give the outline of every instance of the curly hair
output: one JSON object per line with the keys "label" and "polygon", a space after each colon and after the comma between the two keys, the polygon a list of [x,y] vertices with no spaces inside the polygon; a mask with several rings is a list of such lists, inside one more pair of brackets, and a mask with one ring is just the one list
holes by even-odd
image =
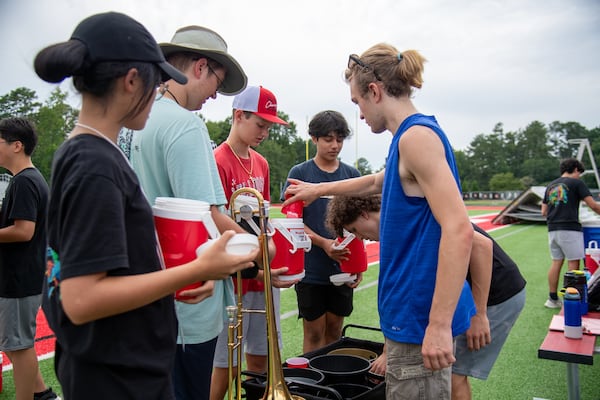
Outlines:
{"label": "curly hair", "polygon": [[327,208],[326,219],[326,227],[334,234],[343,237],[344,227],[356,221],[363,212],[379,212],[381,207],[381,195],[374,195],[365,197],[338,195],[329,201]]}

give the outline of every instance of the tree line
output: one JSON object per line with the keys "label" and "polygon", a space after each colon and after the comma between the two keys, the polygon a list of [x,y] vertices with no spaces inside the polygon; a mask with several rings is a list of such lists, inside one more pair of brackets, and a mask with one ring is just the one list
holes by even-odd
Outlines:
{"label": "tree line", "polygon": [[[590,130],[576,122],[562,122],[556,121],[546,125],[538,121],[533,121],[526,128],[513,132],[505,132],[502,123],[497,123],[491,133],[476,135],[466,150],[455,151],[463,191],[481,191],[524,190],[532,186],[543,186],[560,175],[559,164],[561,159],[577,156],[579,145],[569,142],[575,139],[588,139],[596,165],[599,165],[600,147],[600,126]],[[582,177],[590,187],[597,187],[595,180],[590,174]],[[581,160],[587,169],[591,169],[592,163],[585,151]]]}
{"label": "tree line", "polygon": [[[589,139],[594,156],[600,155],[600,126],[590,130],[576,122],[562,122],[556,121],[546,125],[538,121],[533,121],[526,128],[513,132],[505,132],[502,123],[497,123],[492,132],[477,134],[466,150],[455,150],[463,191],[482,191],[523,190],[535,185],[544,185],[559,175],[559,159],[576,156],[578,147],[568,142],[573,139]],[[38,146],[32,157],[34,163],[49,182],[53,154],[74,127],[79,111],[67,103],[68,93],[57,87],[46,100],[40,101],[35,91],[21,86],[0,97],[0,118],[16,116],[26,117],[36,124],[39,136]],[[298,133],[296,123],[292,121],[287,126],[275,124],[270,130],[269,138],[255,149],[269,161],[272,201],[277,202],[289,170],[294,165],[314,156],[316,152],[314,144],[301,138]],[[205,120],[211,139],[218,145],[228,137],[232,121],[230,116],[221,121]],[[363,175],[374,172],[366,158],[359,158],[355,165]],[[583,176],[590,187],[597,186],[591,176]],[[278,110],[279,117],[289,122],[289,115]],[[590,169],[591,164],[585,155],[582,161]],[[595,157],[597,166],[600,160]],[[199,118],[205,118],[197,113]]]}

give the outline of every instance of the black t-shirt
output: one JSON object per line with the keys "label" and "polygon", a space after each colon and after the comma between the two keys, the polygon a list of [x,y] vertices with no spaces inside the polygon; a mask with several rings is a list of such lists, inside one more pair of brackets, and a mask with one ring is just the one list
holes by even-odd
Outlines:
{"label": "black t-shirt", "polygon": [[45,287],[43,307],[57,338],[56,364],[58,377],[66,399],[171,399],[173,395],[170,376],[176,345],[176,322],[173,296],[169,296],[131,311],[80,325],[74,325],[65,314],[60,301],[60,280],[101,272],[117,276],[149,273],[160,269],[151,207],[145,198],[135,174],[119,149],[103,138],[90,135],[79,135],[65,142],[57,151],[54,158],[48,224],[49,243],[53,260]]}
{"label": "black t-shirt", "polygon": [[579,221],[579,210],[580,202],[586,197],[591,195],[591,193],[583,181],[579,179],[566,177],[560,177],[549,184],[546,188],[543,203],[548,204],[547,221],[548,231],[565,230],[581,231],[582,227]]}
{"label": "black t-shirt", "polygon": [[[525,287],[526,283],[516,264],[510,257],[498,244],[493,238],[477,225],[473,224],[474,230],[491,239],[493,243],[493,261],[490,288],[487,305],[491,306],[499,304],[507,300],[517,294]],[[471,278],[469,273],[467,279],[471,285]]]}
{"label": "black t-shirt", "polygon": [[33,168],[26,168],[15,175],[11,180],[6,190],[0,216],[0,229],[14,224],[15,220],[25,220],[35,222],[34,234],[31,240],[23,242],[0,243],[0,297],[9,298],[20,298],[41,294],[45,266],[47,241],[46,226],[46,220],[48,204],[48,185],[37,169]]}

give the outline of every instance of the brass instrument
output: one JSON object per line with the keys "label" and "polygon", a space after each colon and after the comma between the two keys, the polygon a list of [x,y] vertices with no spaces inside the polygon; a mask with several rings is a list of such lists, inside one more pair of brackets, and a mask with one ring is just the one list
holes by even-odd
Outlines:
{"label": "brass instrument", "polygon": [[[262,312],[266,314],[268,352],[267,374],[266,385],[262,400],[304,400],[303,398],[290,393],[285,382],[280,355],[271,282],[271,273],[269,261],[267,230],[267,223],[268,213],[264,199],[260,192],[252,188],[240,188],[231,195],[229,209],[232,217],[235,221],[239,215],[251,224],[252,216],[258,215],[260,223],[259,243],[261,247],[265,292],[265,310],[245,310],[242,306],[242,283],[241,272],[237,271],[237,306],[227,306],[228,322],[228,399],[233,400],[233,352],[237,349],[236,399],[241,400],[241,374],[242,356],[241,345],[243,338],[242,321],[244,312]],[[253,195],[258,200],[258,210],[251,209],[251,207],[244,205],[237,211],[234,202],[239,195]]]}

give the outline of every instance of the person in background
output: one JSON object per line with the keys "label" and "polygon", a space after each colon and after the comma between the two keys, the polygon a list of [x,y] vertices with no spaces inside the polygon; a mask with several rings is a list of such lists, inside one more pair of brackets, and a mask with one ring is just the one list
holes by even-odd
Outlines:
{"label": "person in background", "polygon": [[[192,25],[177,29],[170,42],[161,43],[160,47],[167,61],[183,72],[187,79],[187,83],[180,83],[172,79],[163,84],[154,102],[152,112],[144,129],[130,133],[130,160],[148,200],[153,204],[157,197],[175,197],[202,201],[210,204],[211,215],[219,231],[231,230],[245,232],[232,220],[218,209],[227,202],[219,177],[206,124],[192,111],[201,110],[207,100],[216,99],[218,94],[229,96],[238,93],[246,87],[247,78],[242,68],[233,56],[229,54],[226,42],[218,33],[204,27]],[[206,282],[199,288],[180,292],[191,300],[176,301],[176,312],[179,324],[175,362],[172,375],[177,400],[209,399],[212,363],[217,337],[221,331],[226,318],[225,307],[233,303],[231,278]],[[258,268],[252,268],[255,276]]]}
{"label": "person in background", "polygon": [[[478,226],[473,224],[475,232],[467,280],[472,287],[477,309],[477,313],[471,319],[471,325],[467,332],[456,338],[455,362],[452,367],[452,400],[471,400],[471,390],[468,376],[486,380],[509,334],[525,304],[525,281],[516,264],[494,239]],[[379,195],[363,197],[336,196],[330,201],[327,212],[327,225],[338,234],[345,229],[363,239],[379,241],[379,234],[381,199]],[[385,352],[373,362],[371,372],[385,376],[386,366]]]}
{"label": "person in background", "polygon": [[[292,179],[286,193],[289,197],[281,206],[300,200],[311,202],[323,195],[348,194],[361,196],[382,193],[378,305],[381,327],[385,337],[388,362],[386,377],[386,398],[428,398],[449,399],[451,391],[451,365],[455,362],[453,337],[465,333],[476,310],[471,291],[465,279],[473,240],[473,231],[462,197],[458,172],[450,143],[434,117],[420,114],[411,101],[414,88],[421,88],[425,58],[415,50],[400,52],[390,44],[381,43],[373,46],[361,55],[349,55],[345,77],[349,84],[351,101],[358,105],[361,119],[365,120],[374,134],[388,130],[393,135],[387,158],[387,168],[381,172],[343,181],[312,184]],[[422,282],[418,292],[411,286],[414,281]],[[402,223],[403,230],[396,229]]]}
{"label": "person in background", "polygon": [[[232,123],[228,138],[216,148],[214,152],[220,177],[228,202],[235,191],[241,188],[252,188],[257,190],[266,201],[270,201],[270,190],[269,167],[267,160],[253,149],[268,138],[270,128],[275,124],[287,125],[288,123],[277,116],[277,99],[271,91],[261,86],[249,86],[235,97],[233,101]],[[243,313],[243,346],[247,370],[258,373],[267,372],[268,353],[267,332],[265,314]],[[210,399],[215,400],[222,400],[228,388],[228,330],[223,328],[217,342],[211,386]],[[242,279],[242,298],[243,308],[249,310],[266,310],[264,277],[261,271],[254,279]],[[287,267],[277,270],[271,270],[272,278],[272,290],[278,340],[281,346],[281,335],[279,325],[280,295],[279,288],[291,286],[297,282],[279,280],[277,275],[287,272]],[[250,233],[256,234],[245,221],[240,221]],[[237,365],[233,365],[234,377],[237,373]],[[255,225],[260,226],[260,221],[256,220]],[[238,360],[234,352],[234,363]]]}
{"label": "person in background", "polygon": [[46,263],[47,234],[46,225],[48,202],[48,186],[44,178],[32,163],[31,156],[37,144],[38,137],[34,125],[25,118],[7,118],[0,120],[0,166],[11,172],[12,178],[5,192],[0,213],[0,350],[6,354],[13,366],[13,375],[17,400],[49,400],[59,398],[52,389],[46,387],[39,368],[34,342],[36,331],[36,318],[41,304],[43,280]]}
{"label": "person in background", "polygon": [[[312,249],[305,254],[305,276],[295,287],[298,302],[299,318],[303,319],[304,338],[303,343],[303,353],[315,350],[340,339],[344,318],[350,315],[353,309],[353,290],[360,282],[363,274],[358,274],[355,283],[336,286],[328,279],[332,275],[341,273],[339,262],[347,257],[348,249],[337,250],[333,246],[337,243],[335,238],[325,227],[325,215],[328,199],[320,198],[303,209],[303,220],[305,229],[313,244]],[[338,157],[343,147],[344,140],[350,136],[350,129],[342,114],[336,111],[327,110],[318,113],[311,119],[308,129],[312,141],[316,147],[316,157],[290,168],[288,179],[297,179],[308,182],[330,182],[361,176],[357,169],[340,161]]]}
{"label": "person in background", "polygon": [[126,15],[114,12],[91,15],[79,23],[68,41],[46,47],[37,54],[34,65],[37,75],[46,82],[57,83],[72,75],[74,87],[81,93],[81,110],[72,132],[54,155],[48,219],[49,250],[50,254],[43,294],[43,308],[56,337],[55,368],[65,399],[174,399],[171,374],[176,347],[177,326],[173,292],[193,282],[227,278],[231,274],[250,266],[258,251],[243,256],[226,253],[225,245],[235,232],[228,231],[194,261],[173,268],[161,269],[151,207],[130,164],[115,142],[122,127],[137,130],[143,129],[153,104],[157,86],[163,81],[170,79],[184,85],[186,77],[166,61],[157,43],[143,25]]}
{"label": "person in background", "polygon": [[549,245],[552,262],[548,274],[549,297],[543,305],[548,308],[562,308],[562,303],[558,298],[557,293],[561,270],[566,258],[568,270],[578,270],[580,266],[580,260],[585,257],[585,246],[583,238],[582,226],[579,220],[579,208],[582,201],[595,212],[600,214],[600,204],[595,202],[587,186],[580,178],[581,174],[585,171],[583,164],[578,160],[573,158],[569,158],[561,161],[560,166],[560,177],[551,182],[546,188],[541,208],[542,215],[547,217],[548,237]]}

